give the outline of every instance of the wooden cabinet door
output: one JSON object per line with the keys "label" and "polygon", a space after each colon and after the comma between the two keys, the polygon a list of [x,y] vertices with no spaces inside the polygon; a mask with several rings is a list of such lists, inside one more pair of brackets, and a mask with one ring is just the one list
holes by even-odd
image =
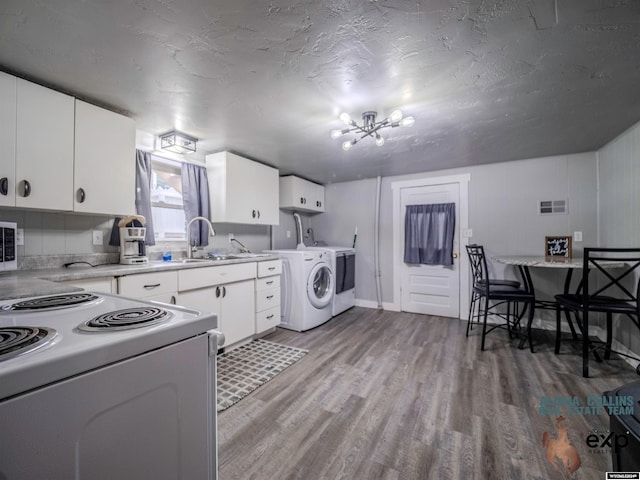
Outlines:
{"label": "wooden cabinet door", "polygon": [[3,105],[0,109],[0,145],[2,145],[2,154],[0,154],[0,206],[15,206],[15,172],[16,148],[16,77],[0,72],[0,105]]}
{"label": "wooden cabinet door", "polygon": [[74,174],[74,211],[101,214],[124,215],[135,212],[135,124],[132,119],[78,100],[75,101],[75,151]]}
{"label": "wooden cabinet door", "polygon": [[21,79],[17,79],[17,119],[16,142],[16,176],[17,186],[16,207],[41,208],[50,210],[71,211],[73,207],[74,116],[74,98]]}

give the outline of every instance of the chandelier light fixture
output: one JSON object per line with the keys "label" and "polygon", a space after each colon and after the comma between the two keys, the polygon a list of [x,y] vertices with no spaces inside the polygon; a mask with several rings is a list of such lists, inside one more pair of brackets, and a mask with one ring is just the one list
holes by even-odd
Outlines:
{"label": "chandelier light fixture", "polygon": [[343,141],[342,148],[346,151],[350,150],[358,142],[368,136],[374,138],[376,145],[380,146],[384,145],[384,138],[380,135],[379,130],[389,127],[410,127],[414,125],[415,121],[414,117],[403,117],[401,110],[395,110],[387,117],[383,121],[376,122],[377,111],[367,111],[362,114],[363,126],[358,125],[348,113],[342,113],[339,118],[349,127],[344,129],[336,129],[331,132],[331,138],[336,139],[353,131],[357,136],[351,140]]}
{"label": "chandelier light fixture", "polygon": [[161,149],[182,155],[195,152],[197,139],[183,133],[174,130],[163,134],[159,136],[160,140]]}

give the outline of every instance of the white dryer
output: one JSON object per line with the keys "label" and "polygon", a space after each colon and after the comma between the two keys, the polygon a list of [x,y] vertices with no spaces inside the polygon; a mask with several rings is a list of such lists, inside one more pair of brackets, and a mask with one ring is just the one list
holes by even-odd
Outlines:
{"label": "white dryer", "polygon": [[282,258],[283,268],[281,282],[281,320],[280,327],[302,332],[318,326],[332,318],[332,302],[334,295],[334,275],[329,263],[330,259],[329,252],[322,250],[272,250],[266,252],[278,254]]}
{"label": "white dryer", "polygon": [[334,296],[332,303],[332,315],[336,316],[354,306],[355,306],[355,249],[349,247],[333,246],[303,247],[299,245],[299,250],[312,250],[327,251],[330,257],[329,263],[334,274],[335,283]]}

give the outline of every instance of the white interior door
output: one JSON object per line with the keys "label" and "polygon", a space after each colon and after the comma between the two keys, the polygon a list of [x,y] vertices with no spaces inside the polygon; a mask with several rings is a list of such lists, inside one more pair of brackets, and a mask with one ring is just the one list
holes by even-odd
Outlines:
{"label": "white interior door", "polygon": [[455,203],[454,262],[452,266],[413,265],[401,262],[401,311],[458,318],[460,310],[459,249],[460,214],[459,204],[460,200],[459,183],[448,183],[446,184],[430,185],[401,188],[400,197],[402,226],[400,230],[400,245],[404,251],[404,217],[407,205],[447,203]]}

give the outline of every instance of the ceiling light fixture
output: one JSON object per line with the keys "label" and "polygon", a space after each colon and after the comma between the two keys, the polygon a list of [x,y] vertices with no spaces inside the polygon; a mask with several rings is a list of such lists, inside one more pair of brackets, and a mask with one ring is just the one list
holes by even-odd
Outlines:
{"label": "ceiling light fixture", "polygon": [[166,133],[159,136],[161,143],[161,149],[182,155],[195,152],[197,139],[183,133],[174,130]]}
{"label": "ceiling light fixture", "polygon": [[415,121],[414,117],[403,117],[401,110],[395,110],[387,117],[383,121],[376,122],[377,111],[367,111],[362,114],[363,125],[359,126],[347,113],[342,113],[339,118],[349,127],[344,129],[336,129],[331,132],[331,138],[336,139],[346,134],[353,132],[361,136],[346,141],[342,144],[342,148],[346,151],[350,150],[354,145],[367,136],[374,138],[376,145],[380,146],[384,145],[384,138],[380,135],[379,130],[388,127],[397,127],[399,126],[410,127],[414,125]]}

